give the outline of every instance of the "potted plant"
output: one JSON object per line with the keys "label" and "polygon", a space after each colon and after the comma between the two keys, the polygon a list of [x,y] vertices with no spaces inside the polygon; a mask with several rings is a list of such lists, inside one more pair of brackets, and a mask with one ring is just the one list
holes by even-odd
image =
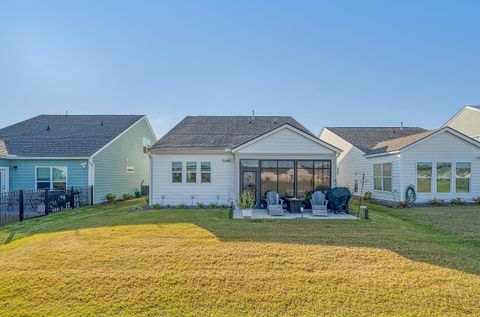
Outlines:
{"label": "potted plant", "polygon": [[242,210],[242,214],[244,218],[251,218],[252,216],[252,210],[255,204],[255,200],[251,192],[249,191],[244,191],[240,196],[240,198],[237,204],[238,208]]}

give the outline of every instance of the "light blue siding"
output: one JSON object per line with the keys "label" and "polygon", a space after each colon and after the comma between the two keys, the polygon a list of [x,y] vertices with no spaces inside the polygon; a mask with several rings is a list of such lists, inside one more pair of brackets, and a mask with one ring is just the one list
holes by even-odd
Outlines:
{"label": "light blue siding", "polygon": [[[35,184],[36,178],[35,171],[35,167],[67,167],[67,187],[81,187],[88,186],[88,167],[83,168],[82,163],[87,163],[87,160],[15,160],[13,159],[9,161],[10,171],[10,190],[12,191],[20,189],[29,190],[35,189]],[[0,166],[3,164],[0,160]]]}
{"label": "light blue siding", "polygon": [[[149,185],[149,156],[143,153],[143,138],[151,140],[152,144],[156,141],[156,137],[152,133],[145,118],[144,118],[95,156],[93,159],[95,175],[94,178],[94,197],[95,203],[103,202],[107,193],[112,193],[118,198],[122,197],[123,193],[133,193],[140,190],[141,185]],[[126,167],[134,167],[134,173],[128,173]]]}

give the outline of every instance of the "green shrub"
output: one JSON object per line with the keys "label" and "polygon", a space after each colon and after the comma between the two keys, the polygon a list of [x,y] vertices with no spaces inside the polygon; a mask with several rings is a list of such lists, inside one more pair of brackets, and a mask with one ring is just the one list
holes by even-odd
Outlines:
{"label": "green shrub", "polygon": [[183,204],[179,204],[177,207],[177,208],[182,209],[186,209],[189,207],[187,205]]}
{"label": "green shrub", "polygon": [[250,191],[243,191],[241,195],[239,200],[237,203],[238,207],[241,209],[251,209],[254,207],[255,201],[254,197]]}
{"label": "green shrub", "polygon": [[400,201],[397,206],[400,208],[406,208],[410,207],[410,202],[408,201]]}
{"label": "green shrub", "polygon": [[124,193],[122,197],[123,197],[123,200],[130,200],[136,197],[134,196],[136,195],[129,193]]}
{"label": "green shrub", "polygon": [[474,199],[473,197],[473,202],[478,205],[480,205],[480,197],[475,197]]}
{"label": "green shrub", "polygon": [[465,203],[465,201],[461,198],[455,198],[451,200],[451,204],[456,205],[464,205]]}
{"label": "green shrub", "polygon": [[149,203],[149,197],[147,196],[146,195],[145,199],[147,206]]}
{"label": "green shrub", "polygon": [[435,199],[430,200],[429,203],[430,205],[435,206],[443,206],[444,204],[444,200],[433,198]]}
{"label": "green shrub", "polygon": [[161,209],[161,206],[159,204],[155,204],[151,207],[155,210],[157,210]]}
{"label": "green shrub", "polygon": [[210,209],[216,209],[220,207],[216,204],[212,203],[211,203],[207,205],[207,208]]}
{"label": "green shrub", "polygon": [[201,209],[205,209],[205,205],[202,203],[197,203],[197,204],[196,208]]}
{"label": "green shrub", "polygon": [[111,202],[115,201],[116,197],[114,194],[110,193],[109,192],[106,196],[106,199],[109,203],[113,203]]}
{"label": "green shrub", "polygon": [[368,191],[366,191],[363,196],[363,199],[366,200],[370,200],[374,197],[373,196],[372,192]]}

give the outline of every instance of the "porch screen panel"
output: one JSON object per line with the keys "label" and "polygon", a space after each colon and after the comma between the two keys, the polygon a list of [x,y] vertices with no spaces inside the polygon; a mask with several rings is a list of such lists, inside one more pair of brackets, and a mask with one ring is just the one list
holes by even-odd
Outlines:
{"label": "porch screen panel", "polygon": [[315,190],[325,191],[329,189],[330,189],[331,179],[331,162],[329,161],[315,161],[314,164],[315,171],[314,172],[314,182]]}
{"label": "porch screen panel", "polygon": [[280,196],[295,197],[294,178],[294,161],[278,161],[278,192]]}
{"label": "porch screen panel", "polygon": [[297,161],[297,198],[305,198],[306,194],[313,191],[313,180],[314,170],[313,161]]}
{"label": "porch screen panel", "polygon": [[273,191],[278,192],[277,183],[278,179],[277,168],[277,161],[261,161],[261,193],[262,197],[266,197],[266,192]]}

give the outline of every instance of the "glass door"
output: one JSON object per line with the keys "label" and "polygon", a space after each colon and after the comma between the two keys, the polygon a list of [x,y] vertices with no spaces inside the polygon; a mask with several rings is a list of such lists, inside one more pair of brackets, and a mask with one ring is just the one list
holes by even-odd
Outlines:
{"label": "glass door", "polygon": [[258,199],[257,190],[258,189],[257,182],[257,172],[255,171],[243,171],[242,174],[242,180],[241,193],[245,191],[247,191],[251,193],[255,198],[255,205],[259,204],[258,203]]}

